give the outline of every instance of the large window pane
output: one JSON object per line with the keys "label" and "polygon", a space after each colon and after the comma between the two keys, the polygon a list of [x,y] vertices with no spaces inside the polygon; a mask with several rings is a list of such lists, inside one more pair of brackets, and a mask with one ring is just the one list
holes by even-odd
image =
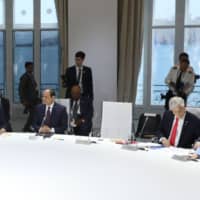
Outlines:
{"label": "large window pane", "polygon": [[0,93],[3,93],[4,94],[5,90],[4,92],[5,84],[5,47],[4,36],[4,32],[0,32]]}
{"label": "large window pane", "polygon": [[58,31],[42,31],[41,34],[41,90],[43,90],[46,88],[51,88],[55,90],[58,94],[59,88],[59,42]]}
{"label": "large window pane", "polygon": [[152,51],[152,82],[151,89],[152,87],[151,96],[151,104],[154,105],[163,105],[165,101],[161,100],[160,95],[161,93],[165,94],[167,90],[167,86],[165,85],[164,80],[173,64],[174,56],[174,29],[155,29],[153,30]]}
{"label": "large window pane", "polygon": [[153,16],[153,24],[154,26],[159,25],[174,25],[175,23],[175,0],[169,0],[165,1],[159,0],[154,0],[154,6],[153,11],[154,9]]}
{"label": "large window pane", "polygon": [[24,66],[26,61],[33,61],[33,32],[31,31],[17,31],[15,32],[14,33],[14,102],[18,102],[19,100],[18,92],[19,80],[21,76],[25,71],[25,70]]}
{"label": "large window pane", "polygon": [[21,29],[28,28],[33,28],[33,0],[14,0],[14,13],[13,18],[14,28],[23,28]]}
{"label": "large window pane", "polygon": [[55,0],[41,0],[41,27],[44,28],[57,28],[57,17],[55,5]]}
{"label": "large window pane", "polygon": [[[200,28],[186,28],[185,31],[185,43],[184,41],[185,51],[189,54],[190,58],[190,62],[196,74],[200,74],[200,35]],[[200,106],[200,83],[199,79],[196,83],[193,93],[191,94],[190,95],[188,99],[188,105],[191,106]]]}
{"label": "large window pane", "polygon": [[199,10],[200,6],[200,1],[198,0],[186,0],[185,20],[185,24],[188,25],[200,25],[200,14]]}
{"label": "large window pane", "polygon": [[0,29],[5,28],[5,6],[4,5],[5,1],[4,0],[0,0]]}

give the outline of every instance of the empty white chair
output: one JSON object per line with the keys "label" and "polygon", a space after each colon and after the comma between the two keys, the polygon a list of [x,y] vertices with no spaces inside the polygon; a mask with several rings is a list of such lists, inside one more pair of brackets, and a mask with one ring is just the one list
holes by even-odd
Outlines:
{"label": "empty white chair", "polygon": [[66,107],[67,115],[68,113],[68,123],[67,121],[68,125],[68,130],[69,130],[70,116],[69,118],[70,114],[70,99],[67,99],[61,98],[59,99],[55,99],[55,102],[60,104]]}
{"label": "empty white chair", "polygon": [[109,102],[103,102],[103,111],[102,115],[101,132],[101,137],[108,138],[118,138],[127,139],[130,137],[132,130],[132,103]]}

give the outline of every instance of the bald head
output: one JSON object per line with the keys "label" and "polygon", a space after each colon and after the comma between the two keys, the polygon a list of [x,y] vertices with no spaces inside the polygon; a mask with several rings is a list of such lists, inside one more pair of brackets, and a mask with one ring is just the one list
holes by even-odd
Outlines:
{"label": "bald head", "polygon": [[72,99],[77,100],[79,100],[81,95],[81,89],[79,85],[76,85],[72,87],[71,92]]}

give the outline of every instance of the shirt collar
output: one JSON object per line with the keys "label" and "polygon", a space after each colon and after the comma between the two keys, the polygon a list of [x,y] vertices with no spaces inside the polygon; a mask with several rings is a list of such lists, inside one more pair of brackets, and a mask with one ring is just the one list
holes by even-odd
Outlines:
{"label": "shirt collar", "polygon": [[52,110],[55,103],[54,102],[50,105],[46,105],[47,109],[49,106],[51,110]]}

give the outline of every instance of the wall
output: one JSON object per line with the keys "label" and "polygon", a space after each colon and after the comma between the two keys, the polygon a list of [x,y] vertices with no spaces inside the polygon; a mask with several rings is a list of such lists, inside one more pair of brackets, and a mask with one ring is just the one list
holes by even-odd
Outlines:
{"label": "wall", "polygon": [[94,121],[95,121],[94,126],[96,127],[100,127],[101,114],[102,108],[102,101],[116,101],[117,73],[117,0],[69,0],[69,63],[71,66],[74,62],[74,53],[79,50],[83,50],[86,54],[86,59],[85,64],[91,67],[93,71],[94,95],[95,100],[94,103],[95,110]]}

